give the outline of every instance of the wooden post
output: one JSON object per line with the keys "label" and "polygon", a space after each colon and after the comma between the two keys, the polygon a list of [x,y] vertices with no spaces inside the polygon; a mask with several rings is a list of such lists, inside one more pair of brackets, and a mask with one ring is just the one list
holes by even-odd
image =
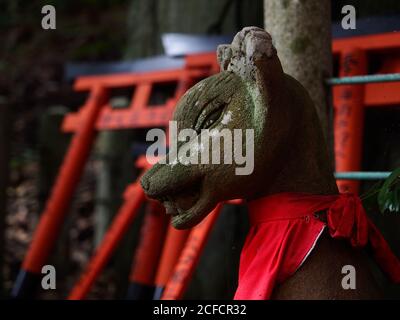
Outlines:
{"label": "wooden post", "polygon": [[102,271],[109,260],[114,251],[129,228],[133,220],[137,215],[141,206],[145,200],[145,195],[140,185],[136,182],[128,186],[124,194],[124,202],[117,213],[116,216],[102,241],[91,258],[84,272],[74,286],[71,291],[68,297],[69,300],[81,300],[85,298],[101,271]]}
{"label": "wooden post", "polygon": [[[335,105],[334,132],[335,159],[337,172],[346,171],[361,171],[362,146],[364,122],[364,84],[358,85],[347,85],[339,86],[334,90],[337,90]],[[366,74],[367,65],[365,51],[355,48],[349,48],[348,51],[342,53],[340,61],[340,77]],[[340,192],[345,192],[358,193],[359,187],[359,181],[349,180],[340,180],[337,182]]]}
{"label": "wooden post", "polygon": [[100,86],[96,86],[92,91],[86,105],[86,110],[85,117],[75,134],[71,142],[63,163],[61,167],[52,191],[38,225],[20,271],[15,282],[12,292],[12,296],[20,298],[33,296],[37,285],[42,267],[47,261],[57,239],[67,210],[89,154],[96,134],[95,125],[97,118],[105,98],[104,88]]}

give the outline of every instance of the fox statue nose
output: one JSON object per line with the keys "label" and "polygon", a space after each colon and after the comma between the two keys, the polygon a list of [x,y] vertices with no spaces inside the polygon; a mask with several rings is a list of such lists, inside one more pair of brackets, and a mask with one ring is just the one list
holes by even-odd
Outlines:
{"label": "fox statue nose", "polygon": [[157,163],[149,170],[143,175],[140,181],[142,187],[147,196],[151,198],[156,198],[160,191],[162,191],[164,185],[164,188],[167,184],[168,186],[167,182],[162,179],[165,175],[162,174],[163,171],[165,171],[165,168],[161,165]]}

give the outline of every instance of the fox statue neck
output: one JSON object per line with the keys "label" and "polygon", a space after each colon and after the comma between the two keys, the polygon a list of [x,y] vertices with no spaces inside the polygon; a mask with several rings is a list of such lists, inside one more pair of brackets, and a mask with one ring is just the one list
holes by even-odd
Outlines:
{"label": "fox statue neck", "polygon": [[[268,167],[260,166],[260,170],[255,175],[254,195],[253,199],[273,194],[285,192],[300,192],[325,195],[339,193],[333,173],[333,162],[329,155],[325,137],[324,137],[318,117],[313,105],[308,102],[310,96],[304,96],[305,102],[297,104],[287,99],[289,95],[283,94],[276,99],[278,107],[274,106],[268,110],[268,119],[264,122],[262,136],[271,138],[265,140],[257,149],[257,140],[255,150],[255,160],[268,163]],[[273,139],[277,140],[272,150],[268,151],[270,143]],[[282,111],[281,105],[290,107]],[[287,77],[288,82],[293,82],[292,77]],[[287,88],[297,87],[297,82]],[[279,138],[276,134],[279,129]]]}

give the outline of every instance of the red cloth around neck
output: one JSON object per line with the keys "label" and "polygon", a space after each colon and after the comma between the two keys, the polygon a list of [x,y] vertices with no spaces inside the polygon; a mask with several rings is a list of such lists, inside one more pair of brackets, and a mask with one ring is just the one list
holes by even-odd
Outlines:
{"label": "red cloth around neck", "polygon": [[[282,282],[295,273],[311,252],[323,230],[327,225],[330,235],[334,238],[348,239],[353,247],[360,248],[370,244],[376,261],[387,275],[396,283],[400,283],[400,262],[392,252],[380,232],[368,218],[358,196],[349,194],[329,195],[314,195],[299,193],[281,193],[262,198],[249,202],[249,214],[251,227],[241,253],[239,275],[239,283],[234,300],[246,299],[257,300],[270,298],[275,285]],[[313,215],[320,210],[326,210],[327,223],[326,224]]]}

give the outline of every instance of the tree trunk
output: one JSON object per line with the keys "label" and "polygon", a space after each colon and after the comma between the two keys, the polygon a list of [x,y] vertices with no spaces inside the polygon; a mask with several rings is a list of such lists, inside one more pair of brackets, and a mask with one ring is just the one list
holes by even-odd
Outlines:
{"label": "tree trunk", "polygon": [[305,1],[295,0],[286,0],[280,1],[268,0],[264,0],[264,6],[265,28],[271,34],[280,59],[285,72],[298,80],[308,91],[316,106],[321,123],[326,136],[328,131],[327,113],[328,107],[327,92],[323,82],[327,78],[331,76],[332,68],[331,39],[331,13],[329,0],[309,0]]}

